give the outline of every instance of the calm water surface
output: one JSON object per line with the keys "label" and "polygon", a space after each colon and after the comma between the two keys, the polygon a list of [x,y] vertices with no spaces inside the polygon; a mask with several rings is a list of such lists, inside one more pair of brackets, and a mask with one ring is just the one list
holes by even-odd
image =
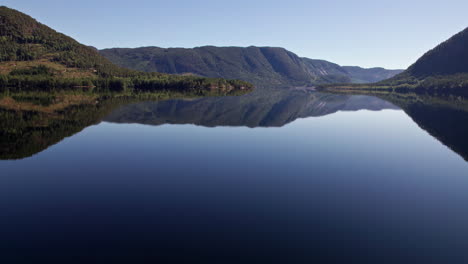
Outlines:
{"label": "calm water surface", "polygon": [[0,258],[9,263],[35,263],[39,260],[52,258],[68,262],[89,260],[137,263],[150,259],[154,261],[196,263],[310,263],[317,260],[327,263],[468,263],[468,164],[465,160],[467,149],[465,139],[468,114],[460,109],[425,103],[410,103],[399,100],[387,101],[375,97],[326,95],[312,92],[295,91],[264,98],[256,94],[240,97],[134,103],[117,108],[95,124],[30,156],[0,160]]}

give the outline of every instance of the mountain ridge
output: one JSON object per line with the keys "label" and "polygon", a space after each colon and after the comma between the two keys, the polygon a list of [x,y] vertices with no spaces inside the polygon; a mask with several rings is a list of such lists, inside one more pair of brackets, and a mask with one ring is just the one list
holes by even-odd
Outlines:
{"label": "mountain ridge", "polygon": [[[284,86],[312,86],[322,83],[341,83],[356,80],[371,82],[376,78],[367,80],[368,76],[358,78],[350,73],[343,67],[337,64],[323,60],[312,59],[301,57],[283,47],[260,47],[254,46],[242,47],[230,46],[226,47],[206,46],[191,48],[162,48],[153,46],[134,48],[119,48],[103,49],[98,52],[118,65],[132,69],[149,72],[156,71],[174,74],[192,74],[209,77],[218,77],[239,79],[251,82],[257,85]],[[390,77],[402,71],[389,71]]]}

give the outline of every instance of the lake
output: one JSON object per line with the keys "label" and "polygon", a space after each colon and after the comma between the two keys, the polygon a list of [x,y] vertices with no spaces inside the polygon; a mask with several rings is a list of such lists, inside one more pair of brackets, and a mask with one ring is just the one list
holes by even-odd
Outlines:
{"label": "lake", "polygon": [[4,263],[35,263],[42,259],[89,263],[161,261],[165,263],[311,263],[316,260],[324,263],[467,263],[468,259],[468,141],[468,100],[454,96],[437,97],[429,95],[338,95],[298,89],[257,91],[243,96],[118,103],[108,107],[79,108],[53,116],[39,115],[2,110],[0,178],[0,260]]}

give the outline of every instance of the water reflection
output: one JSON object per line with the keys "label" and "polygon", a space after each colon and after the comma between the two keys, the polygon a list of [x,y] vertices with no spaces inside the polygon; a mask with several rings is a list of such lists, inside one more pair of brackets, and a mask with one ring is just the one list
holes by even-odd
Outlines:
{"label": "water reflection", "polygon": [[212,97],[204,98],[138,102],[134,99],[101,98],[90,102],[73,105],[52,111],[33,109],[22,110],[0,107],[0,159],[19,159],[31,156],[42,151],[66,138],[75,134],[87,127],[103,121],[117,123],[133,123],[153,125],[172,124],[192,124],[209,127],[226,126],[267,127],[281,127],[300,118],[314,117],[332,114],[338,111],[355,111],[364,109],[376,111],[386,109],[402,109],[423,129],[468,161],[468,141],[465,137],[468,131],[468,101],[465,97],[406,94],[347,95],[329,94],[301,89],[261,89],[242,96]]}
{"label": "water reflection", "polygon": [[372,96],[358,95],[342,95],[328,94],[298,89],[273,89],[271,90],[257,90],[250,94],[239,97],[230,97],[208,98],[192,100],[172,100],[156,102],[146,102],[131,104],[114,111],[103,120],[118,123],[135,123],[152,125],[173,124],[192,124],[210,127],[223,126],[270,127],[281,127],[299,118],[323,116],[340,111],[355,111],[365,109],[371,110],[400,109],[389,102]]}
{"label": "water reflection", "polygon": [[381,98],[397,105],[403,109],[407,115],[411,117],[416,124],[444,144],[468,161],[468,140],[465,135],[468,135],[468,98],[456,95],[442,95],[438,96],[423,94],[404,94],[393,93],[389,94],[382,94],[376,95]]}
{"label": "water reflection", "polygon": [[[93,100],[52,111],[48,107],[37,110],[3,110],[3,133],[10,138],[2,140],[2,157],[17,158],[37,152],[86,127],[98,123],[31,158],[14,161],[0,161],[0,260],[6,263],[52,263],[40,259],[56,259],[59,263],[81,262],[147,263],[192,263],[465,263],[468,213],[466,209],[468,178],[468,164],[421,129],[401,110],[334,112],[344,110],[401,108],[422,127],[460,154],[466,149],[460,137],[464,132],[466,105],[463,98],[386,94],[378,97],[324,94],[301,90],[272,91],[265,95],[254,93],[247,96],[137,103],[126,100]],[[200,125],[127,125],[113,122],[142,123],[146,124],[193,123]],[[323,116],[318,118],[298,119],[309,116]]]}
{"label": "water reflection", "polygon": [[66,138],[75,134],[87,127],[101,122],[102,118],[120,105],[125,104],[127,100],[114,99],[106,98],[101,101],[95,101],[93,97],[92,102],[81,103],[50,111],[46,108],[37,110],[37,109],[32,110],[28,109],[22,110],[7,108],[0,108],[0,159],[19,159],[31,156],[42,151]]}
{"label": "water reflection", "polygon": [[323,94],[309,91],[293,90],[261,90],[244,96],[213,97],[198,99],[171,100],[158,102],[150,101],[132,104],[136,99],[114,98],[101,98],[96,101],[84,102],[52,111],[44,107],[39,107],[32,109],[13,109],[6,107],[0,107],[0,159],[19,159],[31,156],[42,151],[66,138],[75,134],[87,127],[105,121],[124,123],[136,123],[157,125],[169,123],[176,124],[195,124],[207,126],[282,126],[299,118],[325,115],[341,110],[352,110],[367,109],[378,110],[395,107],[389,103],[377,98],[366,96],[350,96]]}

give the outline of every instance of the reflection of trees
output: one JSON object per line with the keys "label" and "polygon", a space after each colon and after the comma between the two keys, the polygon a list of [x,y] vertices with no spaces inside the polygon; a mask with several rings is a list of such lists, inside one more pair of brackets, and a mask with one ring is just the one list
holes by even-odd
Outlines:
{"label": "reflection of trees", "polygon": [[[98,123],[113,110],[123,105],[141,101],[151,101],[166,100],[172,98],[196,98],[202,95],[197,93],[185,92],[161,91],[161,92],[130,94],[104,95],[80,93],[69,93],[54,95],[39,93],[21,93],[8,96],[0,93],[0,159],[19,159],[31,156],[46,149],[50,146],[59,142],[63,139],[79,132],[89,126]],[[204,96],[211,96],[242,95],[250,92],[250,90],[237,90],[226,93],[218,90],[205,92]]]}
{"label": "reflection of trees", "polygon": [[98,102],[100,103],[72,105],[53,112],[44,112],[32,110],[15,110],[0,108],[0,159],[18,159],[28,157],[46,149],[50,146],[59,142],[66,137],[68,137],[82,130],[88,126],[99,123],[101,119],[113,109],[124,103],[125,100],[119,99],[108,99]]}

